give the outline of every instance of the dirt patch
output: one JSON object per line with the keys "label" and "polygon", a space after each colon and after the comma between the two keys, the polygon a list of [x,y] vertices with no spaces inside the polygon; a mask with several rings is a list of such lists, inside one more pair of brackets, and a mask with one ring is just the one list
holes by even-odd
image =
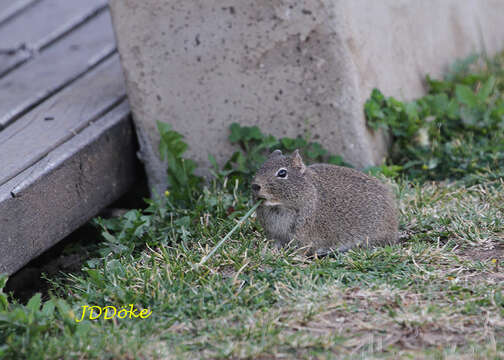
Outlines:
{"label": "dirt patch", "polygon": [[296,331],[307,330],[316,333],[335,333],[343,337],[351,337],[342,344],[344,348],[352,354],[356,354],[363,350],[377,352],[387,351],[391,347],[397,350],[420,350],[429,347],[463,346],[471,342],[482,343],[490,338],[499,338],[504,336],[504,323],[496,320],[492,321],[487,317],[491,314],[466,315],[446,312],[435,314],[428,311],[429,300],[422,295],[401,291],[380,290],[376,291],[350,289],[343,294],[344,303],[358,304],[359,310],[350,311],[339,305],[334,309],[318,314],[309,322],[302,324],[291,324],[291,329]]}
{"label": "dirt patch", "polygon": [[499,262],[504,265],[504,234],[498,234],[502,241],[502,243],[495,244],[493,248],[489,249],[485,248],[473,247],[460,250],[459,254],[463,257],[472,260],[476,260],[484,262],[491,261],[495,259],[495,262]]}
{"label": "dirt patch", "polygon": [[[504,282],[504,242],[495,244],[492,249],[473,247],[460,250],[456,253],[462,258],[471,261],[479,261],[488,264],[488,271],[476,274],[470,279],[472,282],[481,280],[493,282],[495,283]],[[504,240],[504,234],[500,234],[503,240]]]}

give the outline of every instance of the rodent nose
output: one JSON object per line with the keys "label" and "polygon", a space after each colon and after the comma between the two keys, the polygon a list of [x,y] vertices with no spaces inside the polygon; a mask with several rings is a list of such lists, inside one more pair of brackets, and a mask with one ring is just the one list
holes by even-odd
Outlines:
{"label": "rodent nose", "polygon": [[261,186],[257,184],[255,184],[255,183],[251,185],[251,187],[254,192],[258,192],[261,188]]}

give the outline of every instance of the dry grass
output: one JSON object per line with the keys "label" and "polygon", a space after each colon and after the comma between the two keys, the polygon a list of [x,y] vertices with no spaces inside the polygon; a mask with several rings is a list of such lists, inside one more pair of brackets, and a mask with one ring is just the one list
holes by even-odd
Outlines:
{"label": "dry grass", "polygon": [[[252,224],[244,227],[202,268],[193,267],[222,234],[226,234],[235,223],[214,215],[201,227],[199,241],[163,242],[156,239],[168,236],[163,228],[157,232],[151,230],[166,223],[161,217],[148,225],[150,244],[136,254],[127,253],[128,237],[124,243],[111,237],[109,253],[118,252],[94,263],[84,274],[72,277],[59,291],[76,313],[83,304],[104,306],[134,303],[137,308],[149,308],[154,314],[147,321],[84,321],[78,325],[64,316],[65,311],[50,318],[44,312],[37,315],[44,324],[51,324],[50,336],[38,332],[40,322],[31,322],[9,338],[11,342],[0,349],[20,354],[17,358],[29,358],[28,354],[44,354],[42,358],[185,359],[335,359],[373,358],[408,359],[504,359],[504,238],[504,183],[500,180],[466,188],[463,184],[432,183],[421,186],[402,181],[397,187],[401,208],[401,228],[403,238],[400,244],[371,250],[363,249],[316,259],[307,258],[292,249],[276,250]],[[0,331],[6,319],[16,326],[29,310],[23,307],[12,320],[2,312]],[[134,224],[138,218],[130,215],[129,223]],[[182,229],[181,237],[189,233]]]}
{"label": "dry grass", "polygon": [[[177,324],[168,330],[182,334],[195,334],[185,346],[197,348],[195,352],[160,352],[170,358],[189,354],[193,357],[212,358],[216,357],[269,359],[276,358],[372,358],[376,357],[401,358],[444,358],[449,359],[504,358],[504,277],[499,264],[504,261],[503,217],[504,201],[503,182],[494,182],[467,188],[448,183],[432,183],[420,187],[407,184],[400,187],[403,240],[403,244],[381,254],[411,265],[408,282],[383,281],[378,273],[376,282],[343,284],[339,278],[317,286],[311,273],[318,267],[302,257],[297,258],[296,267],[307,269],[304,288],[296,289],[281,282],[275,283],[277,303],[269,309],[229,315],[208,320]],[[344,260],[347,269],[362,269],[361,261],[368,256],[356,251]],[[228,265],[213,270],[225,272],[227,277],[236,278],[236,271]],[[323,268],[333,266],[341,259],[325,259],[318,265]],[[401,281],[402,273],[395,276]]]}

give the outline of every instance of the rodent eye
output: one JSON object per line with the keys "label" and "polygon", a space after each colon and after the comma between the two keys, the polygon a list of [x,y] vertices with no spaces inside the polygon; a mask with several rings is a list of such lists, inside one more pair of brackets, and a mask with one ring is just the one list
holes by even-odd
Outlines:
{"label": "rodent eye", "polygon": [[278,170],[276,176],[280,178],[286,178],[287,176],[287,170],[284,168],[282,168]]}

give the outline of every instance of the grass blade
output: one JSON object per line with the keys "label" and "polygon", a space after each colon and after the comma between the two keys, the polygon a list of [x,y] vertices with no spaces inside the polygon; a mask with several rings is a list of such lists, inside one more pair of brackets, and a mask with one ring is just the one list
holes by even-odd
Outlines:
{"label": "grass blade", "polygon": [[258,207],[262,202],[262,200],[259,200],[238,222],[228,234],[213,248],[211,252],[202,259],[198,265],[198,267],[201,266],[207,262],[214,254],[224,243],[242,224]]}

